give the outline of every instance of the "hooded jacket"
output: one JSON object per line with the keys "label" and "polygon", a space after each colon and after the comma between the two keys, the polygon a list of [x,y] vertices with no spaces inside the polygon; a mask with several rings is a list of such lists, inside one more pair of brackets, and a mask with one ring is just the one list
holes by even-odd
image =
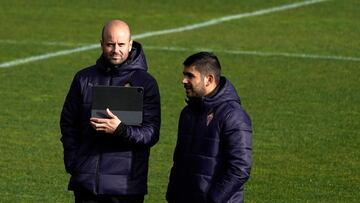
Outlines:
{"label": "hooded jacket", "polygon": [[[62,135],[61,140],[64,150],[64,160],[66,171],[71,174],[69,186],[69,190],[86,190],[94,194],[119,195],[147,194],[147,183],[148,165],[150,149],[159,139],[160,121],[160,97],[157,82],[147,71],[147,65],[144,53],[140,44],[134,41],[133,46],[128,58],[123,64],[118,67],[114,67],[107,63],[103,55],[97,60],[96,64],[92,66],[79,71],[75,76],[73,80],[69,91],[65,100],[60,120],[60,126]],[[92,94],[92,86],[95,85],[124,86],[124,85],[139,86],[144,87],[143,118],[142,126],[128,126],[124,124],[120,124],[114,135],[96,132],[90,125]]]}
{"label": "hooded jacket", "polygon": [[251,144],[252,129],[250,118],[240,105],[240,100],[233,85],[225,78],[221,77],[220,85],[216,93],[209,97],[205,97],[198,99],[190,99],[187,106],[182,110],[179,121],[178,137],[173,159],[173,166],[171,170],[166,198],[171,203],[238,203],[243,202],[243,188],[250,175],[252,161],[251,154],[252,149]]}

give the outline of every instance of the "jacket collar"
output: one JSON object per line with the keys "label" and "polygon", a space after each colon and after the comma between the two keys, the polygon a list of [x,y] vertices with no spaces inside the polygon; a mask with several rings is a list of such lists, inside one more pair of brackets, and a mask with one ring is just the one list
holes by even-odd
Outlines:
{"label": "jacket collar", "polygon": [[204,97],[198,98],[188,98],[186,101],[190,108],[201,111],[208,111],[225,102],[231,101],[235,101],[239,103],[240,103],[240,98],[237,93],[236,90],[229,80],[222,76],[219,84],[214,91],[210,93],[210,95]]}

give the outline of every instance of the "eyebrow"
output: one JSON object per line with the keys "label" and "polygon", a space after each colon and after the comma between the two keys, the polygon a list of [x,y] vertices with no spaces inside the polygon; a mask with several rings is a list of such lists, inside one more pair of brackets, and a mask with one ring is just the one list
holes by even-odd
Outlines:
{"label": "eyebrow", "polygon": [[185,72],[184,70],[183,75],[188,76],[194,76],[194,74],[190,72]]}

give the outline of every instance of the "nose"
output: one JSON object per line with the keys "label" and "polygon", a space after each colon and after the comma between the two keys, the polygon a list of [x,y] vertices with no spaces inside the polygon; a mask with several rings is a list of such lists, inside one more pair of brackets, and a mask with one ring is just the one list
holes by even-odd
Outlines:
{"label": "nose", "polygon": [[119,51],[120,53],[120,46],[116,44],[115,44],[114,48],[114,52],[118,53]]}
{"label": "nose", "polygon": [[182,82],[182,84],[184,84],[188,83],[188,81],[186,77],[183,77]]}

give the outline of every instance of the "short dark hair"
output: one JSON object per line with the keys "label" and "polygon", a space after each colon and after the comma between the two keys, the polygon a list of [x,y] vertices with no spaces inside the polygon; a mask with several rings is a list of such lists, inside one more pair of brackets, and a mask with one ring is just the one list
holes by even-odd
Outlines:
{"label": "short dark hair", "polygon": [[208,52],[198,52],[188,57],[183,63],[184,67],[194,66],[197,71],[199,71],[202,76],[204,76],[211,73],[214,74],[216,84],[218,84],[220,80],[221,72],[221,66],[217,56],[212,53]]}

